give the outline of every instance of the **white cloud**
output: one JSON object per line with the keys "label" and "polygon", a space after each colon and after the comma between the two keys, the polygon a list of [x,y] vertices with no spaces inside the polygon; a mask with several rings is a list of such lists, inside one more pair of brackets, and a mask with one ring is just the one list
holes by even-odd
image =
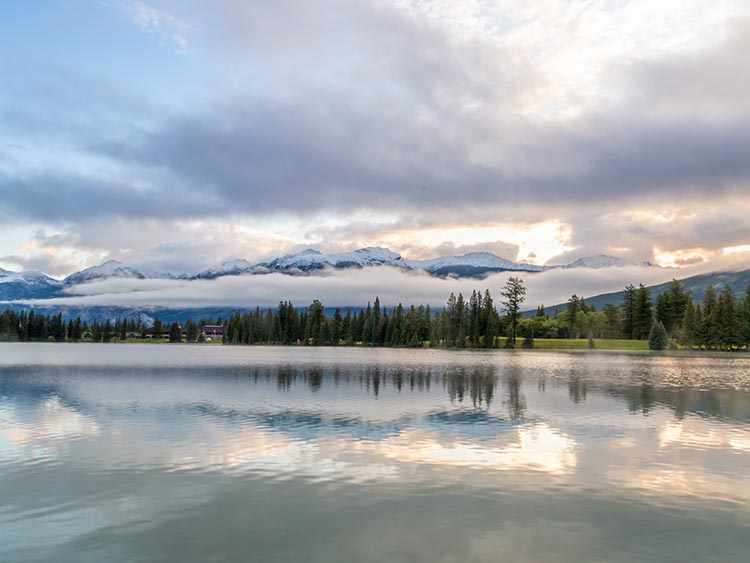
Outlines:
{"label": "white cloud", "polygon": [[[525,274],[517,272],[495,274],[483,279],[447,279],[432,277],[422,272],[408,272],[388,267],[380,267],[335,271],[326,275],[292,276],[277,273],[261,275],[229,276],[213,280],[111,279],[89,283],[72,289],[76,294],[69,297],[26,301],[27,305],[52,307],[65,306],[87,307],[94,306],[113,306],[133,308],[268,307],[274,307],[282,300],[290,300],[298,306],[305,306],[317,298],[327,306],[364,306],[378,295],[384,306],[428,304],[432,306],[443,306],[451,292],[469,295],[474,289],[483,291],[488,288],[498,300],[500,289],[510,275],[521,276],[528,289],[526,307],[532,309],[539,304],[554,304],[565,302],[572,293],[585,296],[620,290],[629,283],[649,285],[669,281],[674,275],[674,270],[632,266],[597,270],[580,269],[556,270],[535,274]],[[691,274],[701,272],[698,266],[684,271]]]}
{"label": "white cloud", "polygon": [[130,17],[132,22],[143,31],[159,37],[161,41],[171,43],[178,54],[187,54],[193,51],[189,42],[188,34],[195,29],[191,25],[166,11],[155,8],[141,1],[134,1],[123,4],[123,9]]}

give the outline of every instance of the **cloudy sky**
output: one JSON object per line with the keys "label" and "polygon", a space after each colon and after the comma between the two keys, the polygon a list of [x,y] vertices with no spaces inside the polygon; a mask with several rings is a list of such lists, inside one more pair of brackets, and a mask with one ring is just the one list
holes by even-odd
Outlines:
{"label": "cloudy sky", "polygon": [[229,0],[55,0],[8,3],[0,20],[0,244],[0,268],[39,269],[57,277],[113,257],[133,265],[194,272],[231,257],[260,258],[310,246],[326,250],[348,250],[369,245],[386,246],[412,259],[486,249],[511,259],[550,264],[601,252],[635,260],[654,260],[663,265],[718,264],[750,260],[750,4],[745,0],[505,0],[320,0],[316,2]]}

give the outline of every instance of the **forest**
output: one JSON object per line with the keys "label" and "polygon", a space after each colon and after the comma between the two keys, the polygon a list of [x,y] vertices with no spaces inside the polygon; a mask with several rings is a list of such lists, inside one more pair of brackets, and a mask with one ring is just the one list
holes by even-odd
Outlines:
{"label": "forest", "polygon": [[652,298],[650,290],[643,285],[625,287],[623,303],[606,305],[601,311],[587,305],[584,298],[572,294],[563,310],[551,317],[540,304],[536,311],[521,313],[526,291],[521,279],[511,277],[500,290],[498,305],[489,290],[475,291],[468,297],[451,294],[442,308],[434,310],[428,305],[384,307],[376,296],[373,302],[356,309],[337,309],[330,315],[317,299],[303,309],[285,300],[274,308],[239,311],[227,318],[206,318],[165,325],[157,318],[149,322],[139,319],[108,319],[88,323],[79,317],[66,319],[62,312],[48,316],[31,310],[14,311],[7,309],[0,314],[0,341],[108,342],[142,340],[173,342],[201,342],[206,340],[206,326],[220,327],[220,338],[223,344],[267,344],[321,346],[355,346],[474,348],[533,348],[536,339],[588,339],[591,348],[596,347],[596,339],[648,341],[650,349],[681,348],[733,350],[750,348],[750,288],[739,298],[728,285],[719,291],[709,286],[702,301],[697,304],[679,281],[673,279],[667,290]]}

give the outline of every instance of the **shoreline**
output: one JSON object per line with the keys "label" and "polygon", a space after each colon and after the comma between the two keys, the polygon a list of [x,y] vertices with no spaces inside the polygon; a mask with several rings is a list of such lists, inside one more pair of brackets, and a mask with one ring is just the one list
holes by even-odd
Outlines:
{"label": "shoreline", "polygon": [[[300,344],[272,344],[268,343],[250,344],[224,344],[220,341],[204,342],[189,342],[171,343],[167,341],[154,341],[150,339],[129,339],[108,342],[76,341],[57,342],[53,341],[0,341],[0,345],[8,344],[55,345],[77,344],[82,345],[144,345],[148,346],[165,345],[172,347],[195,347],[259,348],[349,350],[355,349],[372,350],[422,350],[471,353],[492,352],[524,353],[533,352],[571,352],[579,354],[607,354],[624,353],[630,355],[681,357],[716,356],[727,357],[750,357],[750,350],[744,349],[727,350],[693,349],[683,348],[657,351],[648,349],[648,341],[622,341],[622,346],[613,345],[611,340],[605,340],[606,345],[589,348],[587,339],[581,339],[581,344],[571,344],[569,340],[558,339],[533,348],[523,348],[519,345],[511,349],[502,347],[488,348],[429,347],[389,346],[371,346],[362,344],[344,345],[307,346]],[[543,340],[536,340],[534,344],[544,342]],[[635,342],[643,345],[633,346]],[[595,339],[595,344],[601,343]]]}

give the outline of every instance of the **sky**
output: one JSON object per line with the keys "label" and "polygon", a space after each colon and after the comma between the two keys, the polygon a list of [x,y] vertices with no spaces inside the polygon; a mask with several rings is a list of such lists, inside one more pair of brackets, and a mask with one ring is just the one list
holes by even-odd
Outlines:
{"label": "sky", "polygon": [[747,263],[750,256],[750,64],[750,4],[745,0],[552,0],[491,2],[478,0],[321,0],[314,2],[231,0],[52,0],[8,3],[0,20],[0,241],[0,267],[12,270],[36,269],[60,277],[111,258],[150,269],[195,272],[230,258],[260,259],[310,247],[332,252],[382,245],[413,259],[485,250],[513,260],[553,264],[599,253],[669,266],[714,268]]}

